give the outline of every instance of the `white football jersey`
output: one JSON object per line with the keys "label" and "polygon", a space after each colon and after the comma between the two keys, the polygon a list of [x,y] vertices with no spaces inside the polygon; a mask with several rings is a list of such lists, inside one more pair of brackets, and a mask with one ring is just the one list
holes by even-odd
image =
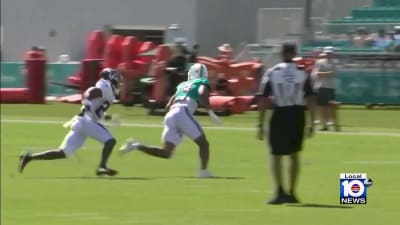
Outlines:
{"label": "white football jersey", "polygon": [[103,97],[90,100],[86,98],[82,99],[82,104],[84,109],[83,112],[83,116],[86,118],[96,122],[97,121],[101,119],[104,115],[106,111],[111,105],[115,99],[115,96],[110,83],[109,81],[102,79],[101,79],[96,83],[95,87],[100,88],[102,92],[102,96]]}
{"label": "white football jersey", "polygon": [[111,104],[109,102],[102,98],[98,98],[90,100],[86,98],[82,100],[83,112],[83,116],[88,119],[93,121],[96,122],[101,119],[104,115],[104,114]]}

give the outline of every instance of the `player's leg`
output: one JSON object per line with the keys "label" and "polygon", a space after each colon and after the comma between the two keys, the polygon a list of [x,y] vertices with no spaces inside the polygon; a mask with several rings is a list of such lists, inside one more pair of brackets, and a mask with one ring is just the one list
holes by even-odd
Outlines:
{"label": "player's leg", "polygon": [[280,194],[284,192],[283,184],[282,167],[282,156],[278,155],[271,155],[271,160],[270,162],[271,168],[270,168],[271,170],[273,181],[275,185],[275,187],[276,193]]}
{"label": "player's leg", "polygon": [[64,152],[60,149],[54,149],[52,150],[48,150],[46,151],[33,154],[32,154],[28,152],[21,154],[19,160],[19,172],[22,173],[27,164],[33,160],[49,160],[65,158],[66,157]]}
{"label": "player's leg", "polygon": [[102,143],[103,143],[101,158],[99,165],[96,172],[97,175],[108,175],[113,176],[117,174],[118,172],[108,167],[107,165],[109,158],[116,143],[116,140],[110,132],[104,126],[99,123],[92,122],[88,121],[86,121],[84,128],[84,132],[89,136],[97,140]]}
{"label": "player's leg", "polygon": [[283,186],[282,164],[282,156],[280,155],[271,154],[270,159],[271,170],[271,174],[273,181],[274,185],[275,193],[271,199],[266,203],[270,204],[281,204],[285,202],[285,192]]}
{"label": "player's leg", "polygon": [[207,170],[209,158],[209,143],[205,135],[204,134],[198,137],[199,138],[194,139],[194,142],[198,145],[199,149],[199,154],[201,162],[201,170]]}
{"label": "player's leg", "polygon": [[164,141],[162,146],[158,147],[159,146],[153,146],[142,144],[141,142],[133,140],[128,140],[125,144],[121,146],[119,150],[120,154],[125,154],[131,151],[138,150],[150,155],[153,156],[161,158],[167,158],[165,159],[171,158],[176,147],[176,146],[177,145],[172,142],[166,141]]}
{"label": "player's leg", "polygon": [[316,125],[321,124],[322,114],[321,100],[321,92],[319,87],[316,91],[316,105],[314,115],[315,113],[315,118],[313,122]]}
{"label": "player's leg", "polygon": [[333,125],[335,129],[335,131],[340,131],[340,125],[338,117],[337,112],[339,105],[339,103],[335,101],[335,89],[331,89],[331,94],[329,103],[330,113],[330,117]]}
{"label": "player's leg", "polygon": [[335,129],[336,131],[340,131],[340,123],[337,111],[338,111],[339,105],[337,102],[333,102],[331,105],[331,111]]}
{"label": "player's leg", "polygon": [[317,105],[315,108],[314,115],[315,113],[315,118],[313,122],[314,125],[319,125],[321,122],[321,107]]}
{"label": "player's leg", "polygon": [[81,147],[85,140],[85,136],[81,135],[78,131],[71,130],[65,137],[62,143],[58,149],[49,150],[33,154],[29,153],[26,153],[20,156],[19,169],[20,172],[22,173],[27,164],[33,160],[49,160],[62,159],[67,157],[73,154],[73,152],[74,152]]}
{"label": "player's leg", "polygon": [[168,128],[164,128],[163,135],[163,145],[159,147],[157,146],[151,146],[143,144],[137,141],[130,140],[122,146],[121,147],[119,151],[122,154],[135,150],[138,150],[155,157],[168,159],[171,158],[176,147],[176,138],[167,138],[169,137],[176,136],[176,134],[169,134],[171,133],[169,129]]}
{"label": "player's leg", "polygon": [[327,125],[329,126],[333,126],[336,124],[336,120],[334,114],[334,89],[328,88],[326,90],[327,109]]}
{"label": "player's leg", "polygon": [[299,202],[297,198],[296,197],[296,187],[299,175],[300,168],[299,159],[299,155],[297,152],[292,154],[289,157],[289,193],[286,201],[290,203],[297,203]]}
{"label": "player's leg", "polygon": [[164,141],[163,145],[161,147],[153,146],[148,146],[143,144],[139,144],[137,148],[139,150],[149,155],[156,157],[168,159],[172,157],[174,151],[176,146],[175,144],[169,141]]}
{"label": "player's leg", "polygon": [[327,97],[327,93],[326,88],[319,88],[317,94],[317,99],[316,97],[317,102],[317,106],[319,113],[320,123],[322,126],[323,127],[319,130],[322,131],[327,131],[328,129],[327,122],[328,124],[328,116],[329,110],[328,105],[329,103]]}
{"label": "player's leg", "polygon": [[298,113],[298,115],[295,121],[292,121],[292,126],[287,136],[289,136],[291,145],[288,152],[289,156],[289,166],[288,170],[289,184],[289,192],[286,198],[286,202],[291,203],[298,203],[299,201],[296,196],[296,188],[299,175],[300,171],[300,164],[299,153],[302,148],[304,139],[305,117],[305,112],[303,111]]}
{"label": "player's leg", "polygon": [[178,129],[182,131],[182,133],[186,135],[192,139],[197,145],[199,150],[199,154],[201,166],[200,165],[199,177],[212,177],[213,175],[207,170],[208,166],[209,159],[210,153],[209,147],[209,143],[206,137],[205,133],[200,125],[189,111],[185,106],[180,113],[180,118],[177,122]]}
{"label": "player's leg", "polygon": [[31,155],[31,160],[50,160],[66,158],[66,156],[62,149],[52,149],[54,150],[49,150],[42,152],[36,153]]}
{"label": "player's leg", "polygon": [[116,139],[115,138],[111,138],[104,142],[104,143],[102,151],[101,160],[99,166],[101,168],[107,168],[107,163],[113,149],[116,143]]}
{"label": "player's leg", "polygon": [[175,118],[173,117],[178,117],[176,113],[175,116],[167,115],[165,120],[164,123],[164,128],[162,134],[162,140],[163,144],[161,147],[144,145],[145,144],[138,144],[137,149],[145,153],[155,157],[163,158],[167,159],[171,158],[176,147],[181,141],[182,139],[182,135],[179,131],[175,125]]}
{"label": "player's leg", "polygon": [[182,140],[182,135],[176,126],[175,121],[180,119],[177,113],[179,109],[172,109],[174,110],[167,113],[164,120],[164,128],[162,134],[162,139],[163,145],[159,147],[157,146],[151,146],[143,144],[137,141],[129,141],[120,147],[119,151],[120,153],[124,154],[134,150],[138,150],[155,157],[164,158],[166,159],[171,158],[176,147]]}
{"label": "player's leg", "polygon": [[268,138],[268,143],[270,147],[270,172],[274,186],[274,193],[271,199],[266,203],[271,204],[281,204],[285,202],[285,196],[286,196],[283,185],[282,160],[283,155],[286,154],[288,147],[288,143],[289,141],[287,135],[287,131],[289,126],[286,114],[281,114],[274,112],[272,115],[269,129]]}
{"label": "player's leg", "polygon": [[322,131],[328,131],[330,126],[332,125],[332,123],[330,119],[331,112],[330,110],[330,106],[328,105],[324,105],[323,108],[322,112],[324,123],[322,123],[323,127],[321,130]]}

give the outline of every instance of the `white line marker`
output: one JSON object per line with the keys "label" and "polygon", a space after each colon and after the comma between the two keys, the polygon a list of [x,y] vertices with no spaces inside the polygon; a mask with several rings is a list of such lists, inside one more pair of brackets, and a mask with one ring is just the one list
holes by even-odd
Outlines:
{"label": "white line marker", "polygon": [[[351,135],[374,136],[385,136],[400,137],[400,132],[377,132],[361,131],[357,132],[353,131],[342,131],[340,132],[321,132],[319,133],[338,135]],[[61,125],[66,121],[46,120],[36,120],[16,119],[2,119],[0,122],[3,123],[16,123],[39,124],[52,124]],[[206,129],[219,130],[227,130],[250,131],[255,131],[255,128],[245,127],[240,127],[218,126],[202,126]],[[134,127],[157,128],[161,128],[164,126],[161,124],[157,124],[135,123],[122,123],[121,126],[124,127]]]}

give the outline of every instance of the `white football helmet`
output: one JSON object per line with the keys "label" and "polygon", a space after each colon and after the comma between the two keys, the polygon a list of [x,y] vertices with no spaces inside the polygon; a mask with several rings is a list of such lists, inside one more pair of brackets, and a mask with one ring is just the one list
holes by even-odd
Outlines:
{"label": "white football helmet", "polygon": [[208,71],[206,66],[200,63],[194,63],[190,68],[188,72],[188,80],[192,80],[200,78],[208,78]]}

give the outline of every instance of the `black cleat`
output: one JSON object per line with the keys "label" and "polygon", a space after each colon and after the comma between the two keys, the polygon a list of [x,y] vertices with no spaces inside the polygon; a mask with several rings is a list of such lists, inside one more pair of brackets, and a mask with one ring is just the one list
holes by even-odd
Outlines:
{"label": "black cleat", "polygon": [[267,201],[267,204],[275,205],[282,204],[286,202],[286,195],[282,193],[279,194],[271,199],[272,200]]}
{"label": "black cleat", "polygon": [[20,173],[23,173],[23,171],[26,166],[32,159],[32,157],[30,153],[25,153],[21,155],[20,155],[19,159],[19,163],[18,168]]}
{"label": "black cleat", "polygon": [[289,194],[288,194],[284,197],[286,198],[285,201],[287,203],[300,203],[300,202],[295,195]]}
{"label": "black cleat", "polygon": [[108,168],[98,168],[96,171],[96,175],[99,176],[107,175],[110,176],[114,176],[118,174],[118,171]]}

